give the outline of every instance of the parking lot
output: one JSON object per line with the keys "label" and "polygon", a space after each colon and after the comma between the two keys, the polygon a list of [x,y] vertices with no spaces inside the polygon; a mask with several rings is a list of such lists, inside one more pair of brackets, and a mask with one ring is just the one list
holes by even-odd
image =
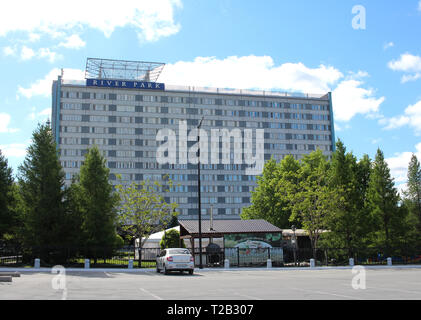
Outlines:
{"label": "parking lot", "polygon": [[275,269],[271,270],[262,269],[204,270],[196,269],[194,275],[174,273],[169,275],[157,274],[154,270],[133,273],[125,273],[94,271],[88,272],[66,272],[65,278],[57,278],[58,275],[45,272],[22,272],[21,277],[15,278],[9,283],[0,283],[0,299],[40,299],[44,300],[53,299],[87,299],[91,300],[100,299],[118,299],[163,300],[171,299],[184,300],[218,299],[243,300],[254,300],[327,299],[355,299],[359,300],[372,299],[421,299],[421,269],[404,268],[406,269],[392,268],[394,269],[366,269],[366,289],[353,289],[352,280],[355,276],[350,269],[300,270]]}

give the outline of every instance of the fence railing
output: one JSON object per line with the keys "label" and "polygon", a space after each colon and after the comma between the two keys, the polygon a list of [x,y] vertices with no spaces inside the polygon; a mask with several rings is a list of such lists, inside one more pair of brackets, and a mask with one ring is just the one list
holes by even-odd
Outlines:
{"label": "fence railing", "polygon": [[[223,267],[225,259],[229,261],[230,267],[251,267],[266,266],[268,258],[272,261],[272,266],[310,266],[310,259],[314,258],[317,266],[344,266],[349,265],[349,258],[353,258],[356,265],[387,264],[387,258],[392,258],[393,264],[421,264],[421,249],[397,248],[318,248],[315,252],[310,248],[299,248],[285,247],[283,248],[264,248],[256,249],[234,248],[227,248],[215,251],[207,252],[206,248],[202,248],[202,265],[208,267]],[[84,267],[85,259],[89,259],[91,268],[127,268],[131,259],[135,268],[154,268],[156,264],[156,258],[162,249],[156,248],[144,248],[140,249],[133,246],[127,246],[120,248],[96,247],[84,247],[80,248],[55,246],[26,248],[19,246],[0,246],[0,267],[20,267],[33,266],[36,258],[40,259],[42,267],[51,267],[58,264],[68,267]],[[195,247],[195,265],[199,265],[200,258],[199,249]]]}
{"label": "fence railing", "polygon": [[284,248],[284,266],[308,266],[310,262],[310,259],[313,259],[315,254],[315,264],[321,266],[344,266],[349,265],[349,259],[353,257],[354,264],[363,265],[376,265],[387,264],[387,258],[391,258],[393,264],[421,264],[421,248],[417,249],[411,248],[336,248],[319,248],[314,251],[310,248],[299,248],[295,250],[290,247]]}

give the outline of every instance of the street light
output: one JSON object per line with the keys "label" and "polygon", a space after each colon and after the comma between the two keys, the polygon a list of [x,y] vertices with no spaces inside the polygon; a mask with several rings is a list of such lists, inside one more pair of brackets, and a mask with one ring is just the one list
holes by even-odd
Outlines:
{"label": "street light", "polygon": [[203,116],[197,127],[197,131],[198,151],[198,208],[199,212],[198,213],[199,243],[199,268],[201,269],[203,268],[202,259],[202,241],[201,220],[201,196],[200,175],[200,128],[204,117]]}
{"label": "street light", "polygon": [[294,260],[294,264],[295,266],[297,265],[296,254],[296,235],[295,233],[296,229],[295,225],[292,225],[291,228],[293,232],[293,241],[292,241],[294,246],[293,247]]}

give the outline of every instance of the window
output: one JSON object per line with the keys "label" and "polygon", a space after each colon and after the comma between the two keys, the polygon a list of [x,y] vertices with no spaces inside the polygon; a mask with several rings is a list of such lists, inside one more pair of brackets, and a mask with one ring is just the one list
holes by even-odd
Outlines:
{"label": "window", "polygon": [[146,118],[146,123],[149,124],[158,124],[158,120],[160,119],[157,118]]}
{"label": "window", "polygon": [[99,99],[104,100],[106,99],[106,94],[104,93],[95,93],[95,99]]}
{"label": "window", "polygon": [[103,134],[105,133],[105,128],[103,127],[94,127],[96,128],[92,128],[94,133]]}
{"label": "window", "polygon": [[90,116],[90,121],[93,122],[108,122],[108,116]]}
{"label": "window", "polygon": [[135,95],[123,94],[118,94],[117,96],[117,100],[124,101],[135,101]]}
{"label": "window", "polygon": [[131,135],[135,133],[135,128],[123,127],[120,127],[116,128],[117,135],[118,134],[124,134]]}
{"label": "window", "polygon": [[130,139],[119,139],[118,141],[120,142],[117,144],[122,145],[128,146],[133,145],[134,145],[134,141]]}
{"label": "window", "polygon": [[80,103],[63,103],[62,106],[63,109],[66,110],[81,110],[82,108],[82,104]]}
{"label": "window", "polygon": [[147,106],[149,107],[145,107],[145,112],[154,113],[158,112],[157,107],[153,106]]}
{"label": "window", "polygon": [[62,115],[62,120],[65,121],[80,121],[82,120],[82,116],[80,115]]}
{"label": "window", "polygon": [[143,96],[143,101],[148,102],[156,102],[158,101],[158,97],[154,96],[146,95]]}
{"label": "window", "polygon": [[118,105],[117,107],[117,111],[122,112],[135,112],[135,107],[133,106],[124,106]]}
{"label": "window", "polygon": [[93,107],[94,110],[97,111],[105,111],[105,105],[101,104],[94,104]]}
{"label": "window", "polygon": [[78,92],[77,92],[72,91],[68,92],[68,98],[78,98],[79,96]]}
{"label": "window", "polygon": [[129,150],[117,150],[116,154],[118,158],[119,157],[135,157],[135,151]]}

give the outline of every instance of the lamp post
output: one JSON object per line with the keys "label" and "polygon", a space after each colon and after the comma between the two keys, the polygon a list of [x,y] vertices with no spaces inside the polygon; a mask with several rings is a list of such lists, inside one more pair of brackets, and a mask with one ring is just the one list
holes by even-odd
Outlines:
{"label": "lamp post", "polygon": [[295,233],[296,229],[295,225],[292,225],[291,230],[292,228],[293,234],[293,251],[294,259],[294,263],[295,267],[297,265],[296,254],[296,235]]}
{"label": "lamp post", "polygon": [[201,220],[201,195],[200,174],[200,128],[204,117],[203,116],[197,127],[197,131],[198,151],[198,212],[198,216],[199,246],[199,268],[201,269],[203,268],[202,259],[202,241]]}

